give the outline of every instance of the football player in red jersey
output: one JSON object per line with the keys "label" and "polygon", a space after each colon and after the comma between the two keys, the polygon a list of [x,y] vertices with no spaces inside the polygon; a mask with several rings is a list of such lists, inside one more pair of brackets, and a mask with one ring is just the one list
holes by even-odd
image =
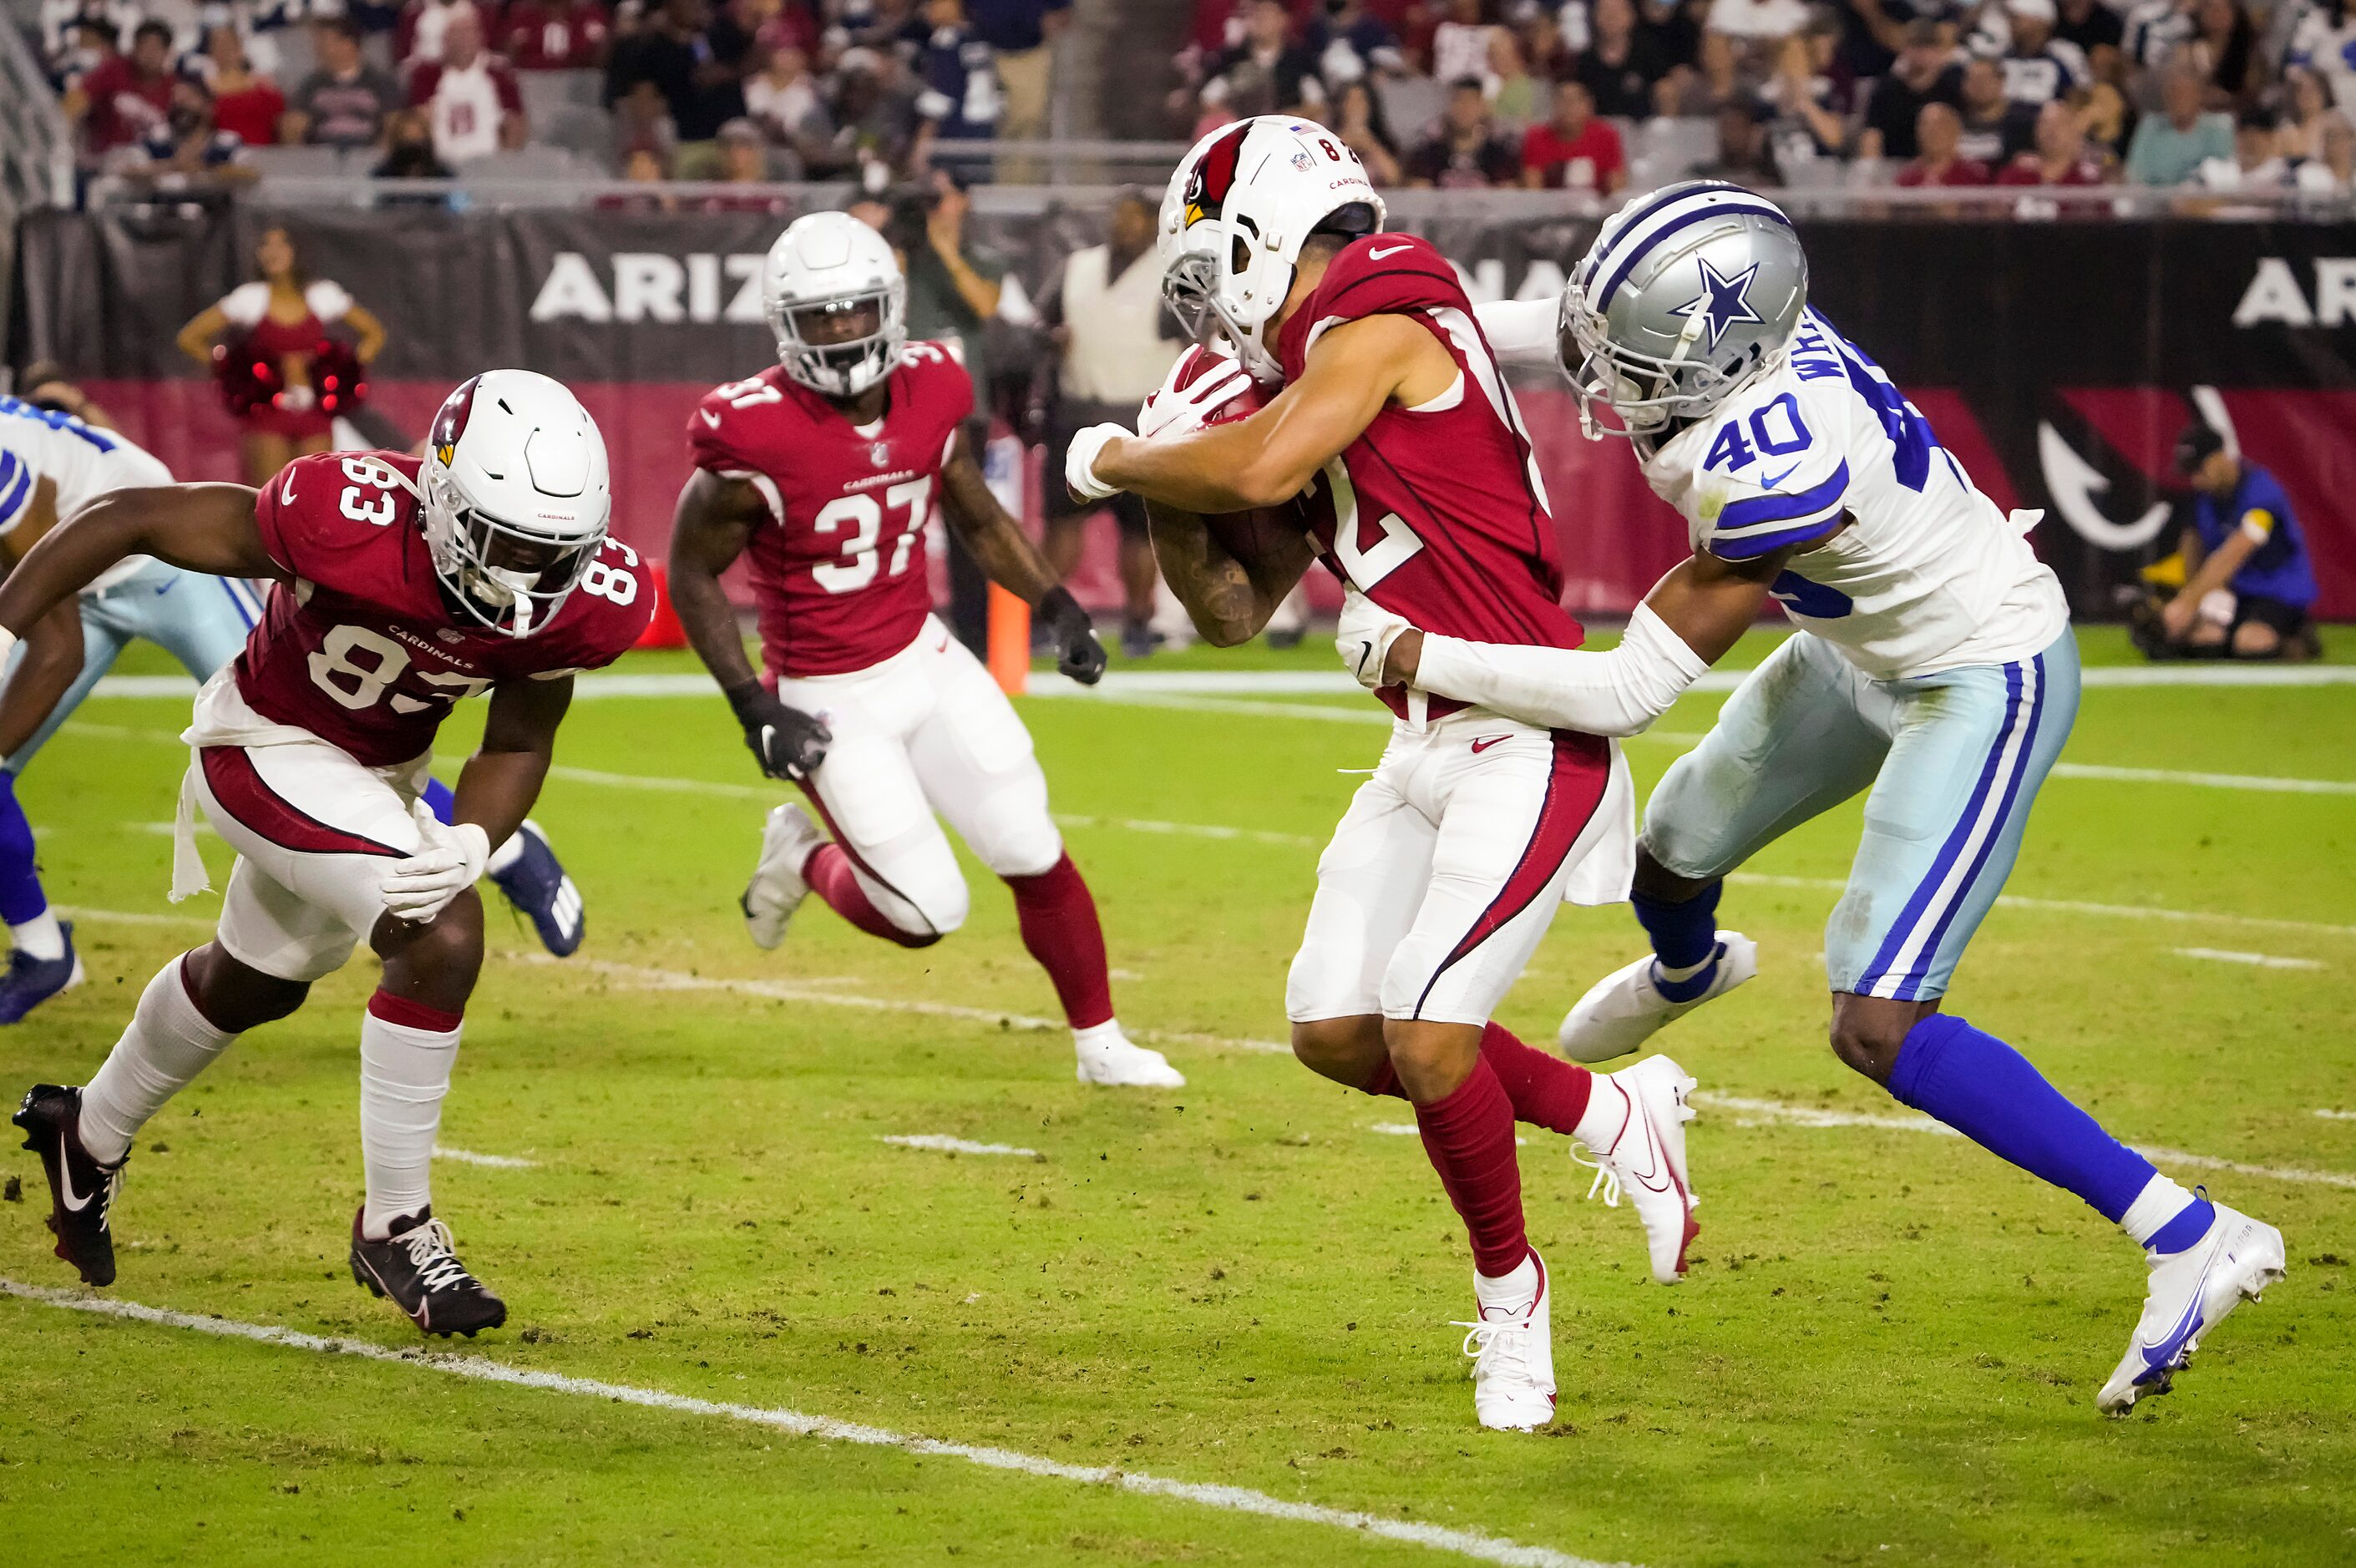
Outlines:
{"label": "football player in red jersey", "polygon": [[[94,1285],[114,1279],[111,1212],[134,1133],[243,1032],[288,1015],[366,939],[384,965],[359,1029],[365,1200],[351,1228],[350,1264],[357,1282],[396,1303],[426,1334],[472,1333],[504,1322],[505,1305],[462,1265],[430,1200],[431,1154],[484,944],[476,881],[490,848],[515,832],[542,784],[576,672],[607,664],[637,642],[652,607],[633,551],[608,537],[607,456],[596,426],[567,389],[536,373],[498,369],[467,380],[439,409],[423,459],[390,453],[310,455],[287,465],[263,491],[219,483],[117,489],[46,536],[0,587],[0,632],[11,636],[124,557],[145,554],[189,571],[274,582],[266,613],[240,656],[198,695],[175,853],[175,898],[206,886],[193,843],[193,804],[238,853],[215,940],[168,963],[145,987],[128,1028],[88,1086],[35,1085],[15,1116],[49,1177],[57,1252]],[[459,699],[489,694],[483,742],[459,775],[454,825],[441,825],[420,799],[438,726]]]}
{"label": "football player in red jersey", "polygon": [[[1083,497],[1125,489],[1146,496],[1165,574],[1209,641],[1231,645],[1253,635],[1315,557],[1359,592],[1423,626],[1443,622],[1486,641],[1573,648],[1582,632],[1563,608],[1554,524],[1521,420],[1452,266],[1423,240],[1381,232],[1384,208],[1354,154],[1318,126],[1275,115],[1224,127],[1201,142],[1174,175],[1162,215],[1167,290],[1174,305],[1234,347],[1239,362],[1215,368],[1189,357],[1141,416],[1151,435],[1100,425],[1074,442],[1066,481]],[[1555,1399],[1546,1270],[1525,1235],[1514,1136],[1517,1117],[1584,1142],[1644,1220],[1655,1278],[1675,1284],[1693,1232],[1682,1129],[1691,1080],[1664,1057],[1605,1077],[1524,1044],[1489,1019],[1564,901],[1612,902],[1626,897],[1633,858],[1633,789],[1612,743],[1396,687],[1378,691],[1398,720],[1380,765],[1359,791],[1320,862],[1318,889],[1287,988],[1296,1055],[1326,1077],[1413,1103],[1425,1147],[1472,1238],[1478,1312],[1467,1328],[1482,1424],[1523,1430],[1550,1421]],[[1287,505],[1315,487],[1305,536],[1234,554],[1205,517]],[[1251,416],[1192,430],[1257,374],[1284,389]]]}
{"label": "football player in red jersey", "polygon": [[[811,891],[858,928],[910,948],[927,946],[963,923],[969,897],[936,811],[1012,891],[1024,944],[1049,975],[1073,1030],[1082,1083],[1175,1088],[1184,1081],[1159,1053],[1128,1040],[1114,1015],[1104,942],[1094,902],[1049,814],[1045,783],[1025,728],[987,672],[931,613],[923,534],[936,504],[992,580],[1031,603],[1071,678],[1093,685],[1106,662],[1087,615],[990,492],[960,427],[973,409],[972,383],[954,351],[905,339],[905,280],[884,238],[846,213],[805,216],[780,236],[764,265],[764,308],[778,341],[779,365],[712,391],[691,418],[688,435],[696,467],[679,499],[669,566],[672,598],[692,642],[726,695],[766,774],[800,783],[832,831],[831,839],[790,802],[769,812],[757,868],[741,903],[754,942],[774,949],[797,907]],[[719,575],[744,555],[758,608],[766,677],[755,677]]]}

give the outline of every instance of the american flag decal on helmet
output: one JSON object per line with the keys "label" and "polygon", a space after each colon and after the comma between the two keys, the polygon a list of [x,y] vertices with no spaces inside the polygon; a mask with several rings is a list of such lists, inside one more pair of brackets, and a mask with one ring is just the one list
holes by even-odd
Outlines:
{"label": "american flag decal on helmet", "polygon": [[479,374],[466,380],[447,397],[437,411],[431,428],[429,441],[440,462],[446,466],[454,461],[455,443],[467,424],[474,397],[480,379]]}
{"label": "american flag decal on helmet", "polygon": [[1251,128],[1252,121],[1240,122],[1213,144],[1195,168],[1186,194],[1185,221],[1188,226],[1205,218],[1218,216],[1234,183],[1241,150]]}

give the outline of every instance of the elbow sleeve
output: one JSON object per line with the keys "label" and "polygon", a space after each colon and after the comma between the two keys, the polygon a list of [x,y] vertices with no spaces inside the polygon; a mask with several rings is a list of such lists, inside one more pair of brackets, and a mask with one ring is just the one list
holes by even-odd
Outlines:
{"label": "elbow sleeve", "polygon": [[1619,738],[1639,733],[1660,717],[1708,667],[1648,606],[1639,605],[1619,646],[1607,652],[1477,643],[1427,634],[1420,653],[1416,685],[1430,692],[1479,704],[1506,717],[1554,728]]}

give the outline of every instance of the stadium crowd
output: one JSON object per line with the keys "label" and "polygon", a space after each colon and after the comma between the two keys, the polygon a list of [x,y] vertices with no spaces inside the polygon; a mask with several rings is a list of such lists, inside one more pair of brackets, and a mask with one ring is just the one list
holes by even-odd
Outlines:
{"label": "stadium crowd", "polygon": [[[1564,187],[1602,196],[1698,172],[1757,186],[2089,187],[2109,184],[2347,195],[2356,176],[2356,5],[2350,0],[1197,0],[1194,39],[1179,59],[1169,131],[1188,136],[1248,113],[1288,111],[1331,126],[1384,186]],[[1033,139],[1047,133],[1052,51],[1071,0],[45,0],[39,43],[80,139],[85,171],[166,190],[231,187],[254,177],[247,149],[276,144],[348,149],[380,177],[436,176],[533,142],[566,149],[587,169],[648,182],[855,178],[873,191],[922,173],[936,140]],[[533,78],[562,78],[567,91],[534,92]],[[1034,177],[1021,162],[1000,164],[1001,177]]]}
{"label": "stadium crowd", "polygon": [[[41,55],[76,132],[84,171],[177,189],[250,181],[252,147],[313,144],[362,153],[382,177],[447,176],[455,167],[537,141],[568,148],[590,165],[637,178],[743,182],[852,176],[876,190],[924,166],[935,139],[1038,139],[1047,133],[1052,48],[1072,0],[50,0],[40,12]],[[594,84],[580,101],[531,91],[531,77]]]}
{"label": "stadium crowd", "polygon": [[1171,103],[1174,129],[1198,133],[1230,118],[1288,111],[1332,126],[1384,184],[1455,187],[1562,187],[1604,194],[1694,171],[1752,185],[2090,186],[2108,184],[2347,194],[2356,167],[2356,5],[2325,0],[1197,0],[1195,37],[1178,62],[1184,87]]}

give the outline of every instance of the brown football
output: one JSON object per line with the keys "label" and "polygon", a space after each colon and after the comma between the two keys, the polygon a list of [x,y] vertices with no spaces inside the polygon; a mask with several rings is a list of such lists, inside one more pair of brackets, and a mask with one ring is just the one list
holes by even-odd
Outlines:
{"label": "brown football", "polygon": [[[1300,502],[1204,517],[1205,525],[1214,537],[1240,561],[1267,559],[1298,539],[1305,526]],[[1246,418],[1266,406],[1275,389],[1256,380],[1206,420],[1208,425],[1225,424]],[[1202,373],[1226,361],[1199,347],[1190,350],[1178,384],[1189,385]]]}

